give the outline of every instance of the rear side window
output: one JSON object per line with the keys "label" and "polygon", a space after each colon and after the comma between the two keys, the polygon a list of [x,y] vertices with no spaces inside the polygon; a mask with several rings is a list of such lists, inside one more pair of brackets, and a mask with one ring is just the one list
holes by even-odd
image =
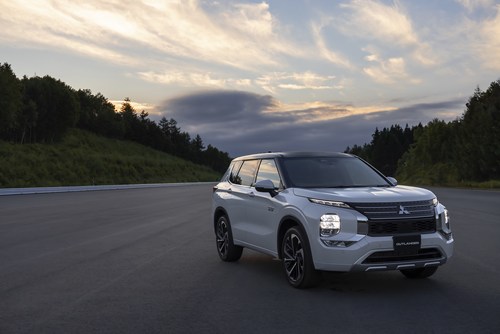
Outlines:
{"label": "rear side window", "polygon": [[261,162],[257,176],[256,182],[267,179],[272,181],[274,185],[275,188],[277,189],[281,187],[281,180],[274,160],[272,159],[265,159]]}
{"label": "rear side window", "polygon": [[256,171],[258,164],[258,160],[246,160],[248,161],[244,161],[241,167],[237,176],[237,177],[241,182],[237,184],[239,184],[243,185],[250,186],[252,185],[255,177]]}

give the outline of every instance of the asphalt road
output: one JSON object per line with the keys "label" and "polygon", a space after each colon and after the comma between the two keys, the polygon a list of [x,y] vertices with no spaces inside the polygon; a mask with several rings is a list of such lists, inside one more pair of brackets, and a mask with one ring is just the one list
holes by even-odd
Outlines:
{"label": "asphalt road", "polygon": [[238,263],[223,263],[218,258],[209,216],[211,187],[205,184],[180,187],[8,196],[0,196],[0,333],[334,333],[500,333],[500,192],[447,189],[433,189],[450,211],[455,238],[455,256],[431,278],[426,280],[407,280],[398,272],[326,274],[320,287],[308,290],[295,290],[288,285],[282,272],[280,262],[270,257],[246,250]]}

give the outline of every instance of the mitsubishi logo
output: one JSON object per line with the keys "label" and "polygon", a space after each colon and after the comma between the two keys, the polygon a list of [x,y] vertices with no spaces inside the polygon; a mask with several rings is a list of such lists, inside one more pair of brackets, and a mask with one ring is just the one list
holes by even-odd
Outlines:
{"label": "mitsubishi logo", "polygon": [[404,206],[400,205],[399,208],[399,215],[408,214],[409,214],[411,213],[407,210],[406,209]]}

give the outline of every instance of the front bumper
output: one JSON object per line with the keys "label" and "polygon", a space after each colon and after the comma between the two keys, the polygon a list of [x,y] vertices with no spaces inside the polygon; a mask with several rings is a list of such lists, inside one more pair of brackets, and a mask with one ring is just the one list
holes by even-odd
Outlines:
{"label": "front bumper", "polygon": [[361,235],[357,235],[358,241],[347,247],[329,247],[323,244],[319,239],[311,245],[315,268],[318,270],[347,272],[350,271],[364,271],[395,270],[419,268],[431,266],[438,266],[446,263],[453,253],[453,245],[454,241],[452,237],[448,240],[439,233],[421,234],[421,246],[418,254],[406,255],[400,255],[394,252],[392,236],[374,237]]}

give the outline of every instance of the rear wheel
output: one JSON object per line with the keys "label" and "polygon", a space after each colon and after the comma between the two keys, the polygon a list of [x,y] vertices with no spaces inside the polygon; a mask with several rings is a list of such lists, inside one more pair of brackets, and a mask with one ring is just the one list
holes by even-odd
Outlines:
{"label": "rear wheel", "polygon": [[296,288],[307,288],[316,285],[319,281],[319,273],[315,270],[308,242],[304,233],[298,227],[291,227],[284,235],[282,243],[282,247],[283,267],[289,283]]}
{"label": "rear wheel", "polygon": [[436,266],[434,267],[430,267],[411,269],[407,269],[401,270],[401,273],[408,278],[414,279],[418,279],[430,277],[431,276],[437,271],[438,267]]}
{"label": "rear wheel", "polygon": [[217,221],[215,230],[216,236],[216,244],[218,253],[221,259],[224,261],[230,262],[239,260],[242,254],[243,248],[240,246],[235,246],[233,242],[232,234],[230,224],[228,218],[225,216],[221,216]]}

